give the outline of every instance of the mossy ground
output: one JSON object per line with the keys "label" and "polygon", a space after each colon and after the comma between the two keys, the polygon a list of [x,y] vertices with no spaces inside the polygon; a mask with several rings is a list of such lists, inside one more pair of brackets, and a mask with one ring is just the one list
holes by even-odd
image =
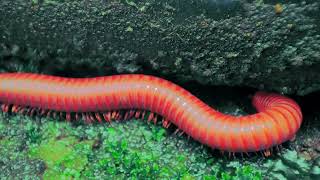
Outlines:
{"label": "mossy ground", "polygon": [[[304,124],[295,141],[284,145],[280,153],[274,153],[270,158],[265,158],[260,155],[253,155],[249,157],[229,157],[202,145],[184,136],[177,136],[173,134],[174,128],[165,129],[159,124],[147,124],[146,121],[134,120],[114,122],[110,125],[106,123],[87,124],[71,123],[50,118],[43,118],[3,114],[0,117],[0,179],[8,179],[16,177],[30,179],[133,179],[238,179],[314,179],[320,178],[320,163],[316,149],[311,146],[306,147],[306,141],[315,141],[318,137],[319,132],[314,129],[307,128],[308,123]],[[216,96],[221,98],[212,101],[220,111],[235,114],[244,114],[246,103],[237,104],[238,100],[233,97],[240,94],[233,95],[225,91],[223,92],[230,96]],[[208,96],[202,90],[197,90],[204,97]]]}
{"label": "mossy ground", "polygon": [[224,177],[229,180],[232,176],[243,176],[257,179],[261,179],[261,173],[248,164],[241,168],[241,163],[234,161],[229,166],[227,171],[224,166],[226,158],[220,158],[210,155],[210,151],[206,148],[195,142],[189,141],[184,137],[179,137],[172,135],[160,126],[149,125],[144,122],[138,121],[116,122],[111,125],[105,124],[79,125],[75,126],[67,122],[55,121],[52,119],[35,119],[23,116],[11,116],[1,115],[1,133],[3,136],[0,141],[1,145],[1,167],[2,175],[1,179],[6,178],[20,177],[44,179],[79,178],[104,179],[106,178],[125,179],[129,177],[133,179],[155,178],[166,179],[170,178],[185,179],[194,179],[200,177],[207,179],[211,179],[217,177]]}

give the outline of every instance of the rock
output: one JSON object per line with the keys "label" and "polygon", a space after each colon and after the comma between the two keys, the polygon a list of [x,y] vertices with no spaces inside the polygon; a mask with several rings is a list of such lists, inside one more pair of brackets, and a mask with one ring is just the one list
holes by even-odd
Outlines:
{"label": "rock", "polygon": [[317,143],[315,146],[315,150],[319,153],[320,153],[320,143]]}
{"label": "rock", "polygon": [[301,154],[300,152],[300,156],[304,158],[304,159],[308,161],[312,159],[312,158],[309,152],[305,151],[304,150]]}
{"label": "rock", "polygon": [[21,1],[1,0],[0,5],[0,72],[13,71],[39,72],[47,74],[78,77],[85,77],[121,73],[141,73],[152,74],[176,81],[183,82],[197,81],[202,84],[211,85],[236,86],[246,86],[289,94],[305,95],[320,89],[320,62],[319,3],[315,0],[309,3],[282,3],[283,11],[279,14],[274,13],[274,3],[269,4],[234,0],[220,1],[177,0],[159,1],[148,0],[136,1],[103,1],[99,0],[83,1]]}
{"label": "rock", "polygon": [[308,148],[312,146],[313,144],[313,142],[311,138],[309,138],[305,140],[305,143],[304,141],[302,145],[304,148]]}

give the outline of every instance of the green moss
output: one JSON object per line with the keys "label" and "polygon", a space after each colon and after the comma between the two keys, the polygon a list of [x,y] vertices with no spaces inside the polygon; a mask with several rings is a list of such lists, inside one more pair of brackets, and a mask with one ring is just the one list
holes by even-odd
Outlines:
{"label": "green moss", "polygon": [[55,138],[61,136],[69,136],[74,133],[74,129],[72,128],[70,123],[63,122],[59,123],[53,121],[49,121],[45,123],[42,128],[43,128],[43,134],[42,136],[46,139]]}
{"label": "green moss", "polygon": [[66,137],[59,140],[54,139],[50,139],[48,142],[44,142],[38,146],[31,149],[29,153],[30,157],[40,159],[44,161],[47,165],[47,169],[43,175],[44,179],[51,179],[71,177],[79,177],[81,172],[84,168],[88,161],[87,155],[91,152],[91,148],[94,141],[83,141],[79,142],[75,137],[69,136],[71,137]]}
{"label": "green moss", "polygon": [[[186,136],[177,136],[173,134],[175,129],[163,129],[160,121],[158,125],[148,124],[144,121],[138,120],[114,122],[110,125],[106,123],[88,124],[80,124],[57,121],[45,118],[40,121],[36,118],[31,118],[23,116],[4,116],[0,113],[0,129],[1,133],[0,146],[0,180],[14,175],[29,177],[31,179],[120,179],[201,179],[209,180],[216,179],[229,179],[234,180],[238,179],[255,180],[262,179],[266,176],[274,179],[298,177],[300,179],[314,178],[319,179],[320,160],[307,161],[295,151],[283,151],[270,158],[263,158],[259,156],[247,158],[230,158],[217,154],[206,147],[192,140],[188,140]],[[237,109],[236,105],[229,106]]]}
{"label": "green moss", "polygon": [[16,139],[12,138],[5,138],[0,140],[0,155],[3,159],[3,157],[7,157],[14,161],[15,159],[16,161],[18,157],[20,155],[15,152],[18,147],[19,144],[17,143]]}
{"label": "green moss", "polygon": [[251,166],[246,165],[246,166],[241,167],[236,169],[236,176],[232,178],[235,179],[247,179],[258,180],[262,179],[262,173],[256,169]]}
{"label": "green moss", "polygon": [[[83,178],[119,178],[124,179],[128,178],[135,179],[170,179],[174,178],[181,179],[197,179],[197,177],[205,177],[208,179],[221,178],[226,174],[233,178],[242,177],[249,179],[261,179],[261,174],[251,166],[245,166],[245,169],[241,169],[239,163],[237,168],[230,169],[227,173],[223,168],[214,165],[222,161],[215,162],[215,158],[211,161],[206,162],[206,149],[200,148],[196,150],[192,150],[190,144],[186,143],[186,139],[170,136],[167,130],[161,127],[152,125],[148,125],[140,121],[132,121],[125,123],[113,123],[112,127],[104,127],[107,129],[100,128],[102,141],[100,150],[93,154],[90,160],[90,164],[82,174]],[[85,131],[89,131],[95,127],[90,127]]]}

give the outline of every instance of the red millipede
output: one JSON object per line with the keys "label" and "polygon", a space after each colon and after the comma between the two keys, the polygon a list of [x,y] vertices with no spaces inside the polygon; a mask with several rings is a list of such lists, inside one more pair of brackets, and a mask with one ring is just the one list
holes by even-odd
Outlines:
{"label": "red millipede", "polygon": [[147,120],[155,122],[162,116],[162,125],[167,128],[172,123],[177,126],[177,130],[187,134],[196,140],[214,149],[231,152],[248,152],[263,151],[266,155],[270,154],[270,149],[294,137],[302,122],[302,114],[299,105],[290,98],[273,93],[257,92],[253,97],[252,102],[259,113],[243,116],[235,116],[224,114],[212,108],[183,88],[169,81],[154,76],[138,74],[118,75],[90,78],[68,78],[46,75],[26,73],[0,73],[0,99],[2,110],[8,112],[31,114],[37,113],[41,115],[59,115],[65,117],[69,122],[74,116],[77,120],[81,117],[89,122],[96,121],[110,121],[114,119],[144,118],[147,111],[151,112]]}

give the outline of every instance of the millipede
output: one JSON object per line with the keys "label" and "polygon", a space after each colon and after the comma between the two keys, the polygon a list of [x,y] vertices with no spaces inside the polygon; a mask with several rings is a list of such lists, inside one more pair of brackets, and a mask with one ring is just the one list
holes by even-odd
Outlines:
{"label": "millipede", "polygon": [[139,119],[145,118],[150,122],[162,121],[162,125],[167,128],[173,123],[177,128],[177,132],[186,134],[195,140],[214,149],[234,153],[263,152],[265,156],[270,156],[270,149],[293,138],[300,127],[303,119],[301,109],[295,101],[283,95],[259,91],[254,94],[251,102],[258,112],[254,114],[241,116],[233,116],[217,111],[183,88],[167,80],[155,76],[139,74],[128,74],[86,78],[70,78],[39,74],[27,73],[0,73],[0,99],[2,111],[32,115],[62,117],[68,121],[82,119],[86,122],[99,122],[134,118]]}

